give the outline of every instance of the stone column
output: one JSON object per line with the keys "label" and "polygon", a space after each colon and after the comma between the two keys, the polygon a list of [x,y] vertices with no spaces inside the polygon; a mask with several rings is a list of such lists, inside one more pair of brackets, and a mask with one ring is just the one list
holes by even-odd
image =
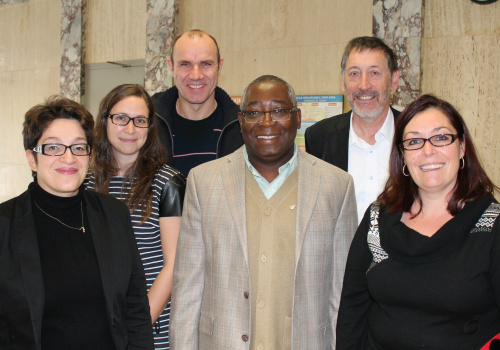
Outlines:
{"label": "stone column", "polygon": [[147,12],[148,16],[146,32],[147,40],[146,56],[145,61],[145,89],[152,95],[155,93],[165,90],[172,86],[172,76],[167,64],[167,58],[170,52],[170,48],[176,34],[176,20],[179,10],[179,0],[147,0]]}
{"label": "stone column", "polygon": [[81,98],[84,94],[84,71],[85,27],[85,18],[86,0],[61,0],[61,53],[60,76],[60,91],[62,95],[77,102],[81,102]]}
{"label": "stone column", "polygon": [[421,47],[423,31],[423,22],[424,0],[374,0],[373,13],[373,34],[382,39],[393,48],[398,58],[398,63],[401,75],[398,90],[393,94],[392,105],[404,107],[416,98],[420,96],[421,90]]}

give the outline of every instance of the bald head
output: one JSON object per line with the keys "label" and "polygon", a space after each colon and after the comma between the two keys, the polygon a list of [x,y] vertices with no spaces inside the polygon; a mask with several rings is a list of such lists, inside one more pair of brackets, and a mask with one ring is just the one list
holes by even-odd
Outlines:
{"label": "bald head", "polygon": [[198,39],[202,39],[203,37],[207,37],[212,40],[214,44],[216,49],[217,55],[217,62],[220,62],[220,53],[219,48],[217,42],[214,37],[213,37],[209,34],[201,30],[197,29],[193,29],[186,32],[181,35],[176,37],[172,45],[172,47],[170,53],[170,59],[173,64],[174,60],[174,56],[175,50],[176,45],[179,40],[189,39],[193,40]]}

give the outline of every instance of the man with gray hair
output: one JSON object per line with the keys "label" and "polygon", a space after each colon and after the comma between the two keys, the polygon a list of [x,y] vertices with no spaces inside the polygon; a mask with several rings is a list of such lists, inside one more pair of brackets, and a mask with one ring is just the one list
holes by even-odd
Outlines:
{"label": "man with gray hair", "polygon": [[301,122],[301,115],[292,86],[276,76],[265,75],[255,80],[245,89],[238,118],[244,143],[243,147],[228,156],[201,165],[193,169],[189,175],[174,269],[171,322],[171,346],[174,350],[223,349],[330,349],[334,347],[336,321],[347,254],[356,226],[356,208],[352,178],[349,174],[319,159],[299,150],[294,141]]}
{"label": "man with gray hair", "polygon": [[341,61],[342,77],[342,89],[347,98],[352,111],[323,120],[308,128],[305,134],[306,151],[350,173],[354,179],[359,221],[363,216],[365,211],[381,192],[388,177],[390,149],[394,132],[395,118],[399,115],[398,111],[390,107],[391,92],[397,89],[400,74],[397,63],[397,58],[392,49],[385,44],[381,39],[374,37],[358,37],[353,39],[347,44]]}

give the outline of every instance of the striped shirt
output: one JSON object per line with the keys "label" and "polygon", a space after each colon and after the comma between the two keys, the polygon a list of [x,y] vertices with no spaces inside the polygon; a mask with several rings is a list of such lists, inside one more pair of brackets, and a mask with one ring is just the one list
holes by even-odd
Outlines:
{"label": "striped shirt", "polygon": [[[159,221],[160,217],[173,216],[181,216],[180,210],[173,210],[173,208],[164,208],[162,201],[162,191],[168,182],[176,184],[176,186],[170,186],[169,189],[178,190],[181,202],[182,204],[185,182],[184,177],[177,171],[167,165],[163,165],[159,170],[155,176],[153,187],[153,191],[152,212],[150,216],[145,222],[141,224],[142,218],[140,207],[131,212],[131,217],[136,240],[139,251],[145,271],[148,292],[157,276],[163,267],[163,253],[161,245]],[[169,327],[170,301],[167,306],[153,326],[153,330],[155,345],[155,349],[169,349],[169,342],[168,337]],[[111,179],[109,187],[109,195],[126,202],[129,197],[130,191],[130,184],[125,182],[127,177],[121,176],[116,176]],[[94,174],[90,174],[87,178],[85,182],[86,189],[95,190]],[[164,200],[172,197],[171,196],[164,196]],[[180,189],[178,184],[182,184]]]}

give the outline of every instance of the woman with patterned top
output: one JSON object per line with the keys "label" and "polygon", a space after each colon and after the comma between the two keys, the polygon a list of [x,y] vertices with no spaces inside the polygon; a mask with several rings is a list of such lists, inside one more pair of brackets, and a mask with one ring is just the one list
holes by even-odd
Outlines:
{"label": "woman with patterned top", "polygon": [[166,153],[157,132],[157,121],[152,100],[144,88],[139,85],[125,84],[114,88],[101,102],[94,132],[95,140],[92,170],[87,180],[87,188],[111,195],[126,202],[131,213],[135,236],[145,271],[155,342],[155,349],[169,349],[168,333],[170,308],[169,301],[171,295],[176,246],[180,227],[181,215],[185,186],[185,178],[176,170],[167,165]]}
{"label": "woman with patterned top", "polygon": [[493,349],[498,340],[489,341],[500,336],[500,206],[493,196],[494,186],[479,162],[471,137],[462,117],[452,105],[431,95],[424,95],[408,105],[397,120],[390,159],[390,173],[384,191],[366,212],[353,240],[347,262],[337,324],[337,350],[352,349],[406,349]]}

